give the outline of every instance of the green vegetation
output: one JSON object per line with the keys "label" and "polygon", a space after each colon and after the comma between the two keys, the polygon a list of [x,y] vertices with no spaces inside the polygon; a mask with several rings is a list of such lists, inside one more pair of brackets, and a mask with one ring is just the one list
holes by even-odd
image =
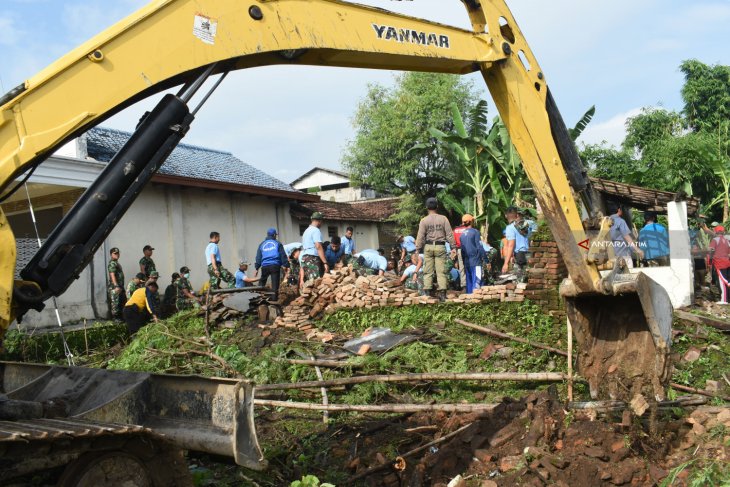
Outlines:
{"label": "green vegetation", "polygon": [[[475,103],[476,97],[472,84],[455,75],[409,72],[396,77],[394,87],[387,87],[376,84],[370,85],[353,118],[355,136],[343,153],[342,162],[356,184],[366,183],[377,191],[397,195],[408,193],[416,195],[422,203],[425,196],[434,195],[444,182],[439,175],[452,161],[449,154],[441,149],[428,131],[431,126],[447,132],[451,130],[452,124],[450,106],[453,101],[461,111],[466,111]],[[425,149],[418,151],[411,151],[412,146],[423,143]]]}
{"label": "green vegetation", "polygon": [[711,66],[696,60],[688,60],[681,63],[680,69],[685,76],[685,83],[681,90],[684,106],[681,112],[653,107],[643,108],[642,113],[627,120],[627,135],[620,148],[607,147],[603,144],[584,146],[581,155],[592,175],[661,190],[674,191],[684,190],[688,194],[696,196],[714,211],[708,218],[726,221],[730,218],[730,140],[728,135],[730,128],[730,66],[717,65]]}

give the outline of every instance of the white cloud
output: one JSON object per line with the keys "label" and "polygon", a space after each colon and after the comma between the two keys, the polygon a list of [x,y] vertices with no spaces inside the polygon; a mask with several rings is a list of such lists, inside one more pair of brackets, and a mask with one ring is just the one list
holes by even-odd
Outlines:
{"label": "white cloud", "polygon": [[634,108],[625,112],[616,114],[608,120],[598,123],[593,122],[589,124],[579,138],[577,142],[587,144],[599,144],[605,142],[612,146],[619,146],[624,140],[626,133],[626,129],[625,125],[628,118],[635,117],[641,113],[641,108]]}
{"label": "white cloud", "polygon": [[0,46],[12,46],[16,45],[18,40],[21,36],[21,31],[17,27],[13,19],[7,16],[0,16]]}

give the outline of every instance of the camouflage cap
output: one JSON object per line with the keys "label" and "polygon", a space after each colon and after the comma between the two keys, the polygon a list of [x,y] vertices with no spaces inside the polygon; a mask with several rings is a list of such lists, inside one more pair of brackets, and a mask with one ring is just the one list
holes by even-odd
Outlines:
{"label": "camouflage cap", "polygon": [[149,277],[152,278],[158,278],[159,276],[159,275],[158,271],[152,271]]}
{"label": "camouflage cap", "polygon": [[119,253],[119,248],[115,247],[114,247],[110,249],[110,254]]}
{"label": "camouflage cap", "polygon": [[311,220],[322,220],[323,218],[323,216],[321,212],[315,211],[311,216]]}

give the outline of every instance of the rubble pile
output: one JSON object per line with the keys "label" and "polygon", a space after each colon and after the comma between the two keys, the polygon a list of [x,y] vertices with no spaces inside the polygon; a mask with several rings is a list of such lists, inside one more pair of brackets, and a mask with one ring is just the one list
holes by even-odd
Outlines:
{"label": "rubble pile", "polygon": [[[342,308],[372,308],[382,306],[401,306],[438,303],[438,299],[428,296],[419,296],[418,292],[404,288],[397,278],[385,276],[358,276],[351,266],[334,271],[304,285],[299,296],[283,309],[283,315],[276,319],[274,326],[297,328],[306,332],[313,328],[311,321],[320,317],[325,313],[332,313]],[[457,303],[471,303],[495,301],[523,301],[526,284],[511,284],[489,286],[476,290],[471,295],[457,294],[449,297],[446,301]]]}

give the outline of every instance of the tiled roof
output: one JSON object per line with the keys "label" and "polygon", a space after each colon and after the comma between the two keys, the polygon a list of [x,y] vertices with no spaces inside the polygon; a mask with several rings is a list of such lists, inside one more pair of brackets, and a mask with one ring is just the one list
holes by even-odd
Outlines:
{"label": "tiled roof", "polygon": [[[291,196],[297,200],[301,193],[289,185],[245,163],[230,153],[186,144],[179,144],[160,168],[158,174],[194,179],[264,188],[270,190],[295,193]],[[99,161],[108,162],[130,137],[131,133],[108,128],[96,127],[86,132],[88,156]]]}
{"label": "tiled roof", "polygon": [[357,207],[349,203],[344,203],[323,201],[317,202],[308,202],[291,206],[291,214],[296,218],[300,220],[309,220],[312,213],[317,212],[322,213],[324,220],[353,222],[364,221],[380,221]]}
{"label": "tiled roof", "polygon": [[[591,177],[590,179],[594,189],[601,193],[608,199],[612,199],[621,203],[627,204],[637,209],[647,211],[654,211],[660,213],[666,213],[666,207],[669,202],[675,201],[678,196],[676,193],[646,188],[634,185],[597,178]],[[699,210],[700,202],[698,198],[689,196],[685,198],[687,205],[687,210],[689,215],[695,215]]]}
{"label": "tiled roof", "polygon": [[291,212],[294,217],[301,220],[308,220],[313,212],[321,212],[325,220],[353,222],[362,221],[381,222],[385,221],[393,214],[397,211],[398,197],[391,197],[365,201],[344,203],[327,201],[308,202],[292,206]]}
{"label": "tiled roof", "polygon": [[379,221],[383,221],[387,219],[397,212],[397,208],[400,198],[398,197],[389,197],[377,199],[358,201],[351,203],[355,207],[372,218]]}

